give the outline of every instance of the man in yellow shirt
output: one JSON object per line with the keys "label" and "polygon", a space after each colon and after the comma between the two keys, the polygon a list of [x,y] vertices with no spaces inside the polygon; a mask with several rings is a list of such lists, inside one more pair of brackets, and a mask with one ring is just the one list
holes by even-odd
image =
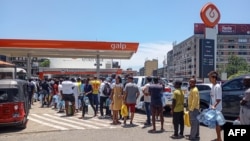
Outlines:
{"label": "man in yellow shirt", "polygon": [[96,75],[91,82],[91,83],[93,90],[92,95],[93,93],[93,101],[96,107],[95,106],[96,112],[97,115],[98,111],[98,103],[99,105],[98,99],[99,91],[101,83],[97,78]]}
{"label": "man in yellow shirt", "polygon": [[[172,104],[172,108],[171,113],[173,116],[174,133],[171,137],[171,138],[176,139],[183,138],[184,126],[184,95],[182,90],[181,89],[182,82],[178,80],[174,83],[175,90],[173,94]],[[179,130],[180,128],[180,132],[178,132]]]}
{"label": "man in yellow shirt", "polygon": [[199,122],[197,118],[195,118],[199,115],[200,101],[199,91],[196,86],[195,87],[196,82],[195,78],[191,78],[189,81],[190,89],[190,91],[188,99],[188,105],[189,115],[191,127],[190,134],[187,139],[190,140],[194,140],[199,138]]}

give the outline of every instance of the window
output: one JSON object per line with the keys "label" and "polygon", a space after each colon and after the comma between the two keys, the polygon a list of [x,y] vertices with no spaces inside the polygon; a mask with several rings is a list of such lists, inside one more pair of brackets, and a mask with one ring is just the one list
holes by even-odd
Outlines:
{"label": "window", "polygon": [[247,52],[238,52],[238,55],[247,55]]}
{"label": "window", "polygon": [[6,91],[1,90],[0,93],[0,100],[1,102],[9,100],[8,99],[8,95]]}
{"label": "window", "polygon": [[16,100],[18,97],[18,90],[16,89],[0,89],[0,103],[7,102],[9,102],[16,101]]}
{"label": "window", "polygon": [[238,39],[238,42],[241,43],[246,43],[247,41],[247,39]]}
{"label": "window", "polygon": [[136,83],[137,85],[138,81],[138,78],[134,78],[133,80],[135,84]]}
{"label": "window", "polygon": [[242,90],[244,85],[243,84],[243,79],[242,78],[240,79],[236,79],[230,82],[229,83],[224,85],[222,89],[224,90],[222,91],[231,91],[238,90]]}
{"label": "window", "polygon": [[196,85],[196,87],[197,87],[199,91],[210,90],[211,90],[211,87],[207,85]]}
{"label": "window", "polygon": [[220,45],[219,48],[224,48],[224,46],[222,45]]}
{"label": "window", "polygon": [[223,55],[225,53],[223,52],[217,52],[218,55]]}
{"label": "window", "polygon": [[243,45],[242,45],[238,47],[241,49],[245,49],[247,47]]}

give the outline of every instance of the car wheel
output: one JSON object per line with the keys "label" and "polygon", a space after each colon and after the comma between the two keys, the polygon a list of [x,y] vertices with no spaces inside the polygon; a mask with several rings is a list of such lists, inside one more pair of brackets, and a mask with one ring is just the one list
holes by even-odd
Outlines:
{"label": "car wheel", "polygon": [[17,127],[20,129],[24,129],[28,126],[27,125],[28,120],[26,116],[25,117],[25,118],[22,123],[22,124]]}
{"label": "car wheel", "polygon": [[21,124],[16,127],[20,129],[25,129],[27,127],[28,117],[29,109],[26,109],[25,112],[26,113],[23,120]]}

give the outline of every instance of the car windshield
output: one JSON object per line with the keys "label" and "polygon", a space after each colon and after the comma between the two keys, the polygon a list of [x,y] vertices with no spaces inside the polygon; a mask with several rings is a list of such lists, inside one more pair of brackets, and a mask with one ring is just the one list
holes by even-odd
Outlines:
{"label": "car windshield", "polygon": [[199,91],[210,90],[211,90],[211,87],[207,85],[196,85],[196,87],[197,87]]}
{"label": "car windshield", "polygon": [[244,79],[236,79],[232,81],[228,83],[227,83],[223,86],[223,90],[227,90],[225,91],[232,90],[240,90],[244,89],[243,80]]}

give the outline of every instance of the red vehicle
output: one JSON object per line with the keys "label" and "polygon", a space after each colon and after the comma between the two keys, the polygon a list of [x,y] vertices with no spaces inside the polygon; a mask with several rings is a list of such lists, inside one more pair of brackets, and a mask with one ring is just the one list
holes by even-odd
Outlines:
{"label": "red vehicle", "polygon": [[0,82],[0,126],[16,126],[22,128],[26,128],[27,119],[29,112],[28,96],[27,89],[27,82],[23,80],[15,79],[17,80],[9,79],[1,79]]}
{"label": "red vehicle", "polygon": [[1,61],[0,64],[0,126],[16,126],[22,128],[26,128],[26,126],[28,119],[27,119],[29,112],[28,94],[27,90],[28,82],[24,80],[18,79],[16,79],[17,75],[16,67],[12,64],[7,63]]}

